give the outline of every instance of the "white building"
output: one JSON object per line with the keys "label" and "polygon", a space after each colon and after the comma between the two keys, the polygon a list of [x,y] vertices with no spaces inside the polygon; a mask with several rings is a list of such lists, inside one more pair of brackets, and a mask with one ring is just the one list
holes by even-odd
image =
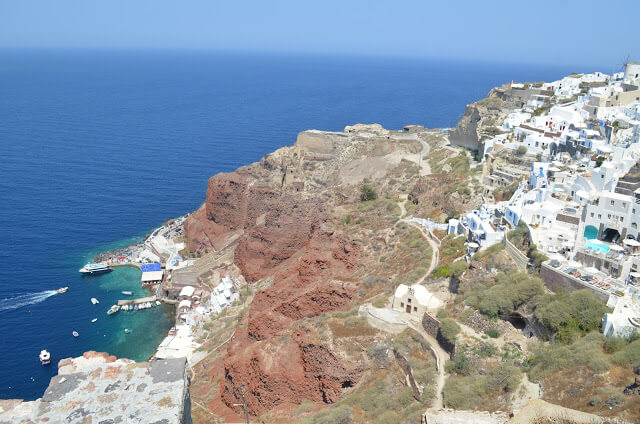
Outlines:
{"label": "white building", "polygon": [[638,299],[640,296],[640,288],[634,287],[628,287],[625,291],[624,296],[611,295],[607,304],[610,308],[613,308],[613,312],[605,314],[602,324],[602,328],[603,334],[607,337],[611,337],[630,338],[633,334],[638,332],[640,327],[640,302]]}
{"label": "white building", "polygon": [[439,308],[443,305],[442,301],[429,292],[425,287],[419,284],[408,286],[404,284],[400,284],[395,291],[393,302],[392,309],[403,312],[422,317],[425,312]]}

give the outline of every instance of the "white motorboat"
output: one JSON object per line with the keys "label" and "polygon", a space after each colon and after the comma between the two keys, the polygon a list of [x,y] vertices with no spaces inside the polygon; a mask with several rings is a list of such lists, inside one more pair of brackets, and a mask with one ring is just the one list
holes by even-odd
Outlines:
{"label": "white motorboat", "polygon": [[119,311],[120,307],[117,305],[112,305],[107,312],[108,315],[111,315]]}
{"label": "white motorboat", "polygon": [[97,318],[94,318],[90,321],[93,323],[95,323],[97,320]]}
{"label": "white motorboat", "polygon": [[133,292],[131,291],[122,291],[121,293],[125,295],[129,295],[129,296],[133,294]]}
{"label": "white motorboat", "polygon": [[94,305],[99,303],[99,301],[95,298],[91,298],[92,305],[93,303]]}
{"label": "white motorboat", "polygon": [[65,286],[65,287],[60,288],[56,290],[56,293],[61,294],[61,293],[65,293],[68,289],[69,288]]}
{"label": "white motorboat", "polygon": [[45,349],[43,349],[40,353],[39,358],[42,365],[45,365],[50,364],[51,360],[51,356],[49,352]]}

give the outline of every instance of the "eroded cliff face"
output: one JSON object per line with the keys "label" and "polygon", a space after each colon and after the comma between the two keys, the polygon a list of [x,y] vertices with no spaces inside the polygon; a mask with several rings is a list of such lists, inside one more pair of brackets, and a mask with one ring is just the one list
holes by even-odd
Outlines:
{"label": "eroded cliff face", "polygon": [[377,178],[379,170],[398,165],[407,157],[414,158],[421,145],[413,139],[393,140],[381,126],[355,126],[342,133],[310,131],[301,133],[295,146],[280,149],[258,162],[228,174],[220,174],[210,178],[205,204],[189,217],[185,225],[189,248],[193,250],[218,249],[235,246],[234,261],[249,282],[269,278],[273,284],[257,293],[228,346],[223,362],[221,400],[239,413],[242,384],[246,389],[250,414],[256,415],[280,406],[298,404],[304,399],[328,403],[337,401],[344,390],[357,384],[364,371],[363,364],[346,359],[335,350],[330,340],[323,340],[315,329],[299,324],[306,318],[350,307],[357,296],[357,284],[349,278],[357,269],[363,254],[362,245],[339,229],[331,210],[347,199],[352,202],[357,199],[359,186],[365,178]]}
{"label": "eroded cliff face", "polygon": [[449,134],[449,139],[452,144],[481,152],[484,150],[484,142],[501,132],[495,128],[499,127],[510,112],[521,107],[535,94],[541,91],[536,89],[511,89],[509,84],[492,89],[485,99],[467,105],[464,114],[455,127]]}

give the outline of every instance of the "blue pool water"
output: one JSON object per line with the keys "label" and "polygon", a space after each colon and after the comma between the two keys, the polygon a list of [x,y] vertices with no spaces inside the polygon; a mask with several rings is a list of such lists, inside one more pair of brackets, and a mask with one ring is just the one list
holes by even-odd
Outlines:
{"label": "blue pool water", "polygon": [[[204,199],[208,177],[260,159],[264,154],[294,142],[299,131],[311,128],[338,130],[358,122],[377,122],[391,129],[408,124],[442,127],[454,126],[468,103],[485,96],[492,87],[513,80],[552,80],[576,70],[522,65],[340,57],[276,56],[202,52],[88,51],[0,51],[0,221],[2,230],[0,236],[0,398],[35,398],[41,395],[57,367],[40,367],[37,353],[45,347],[51,351],[54,361],[92,349],[140,360],[148,358],[172,323],[171,310],[163,308],[106,317],[106,310],[123,289],[142,294],[136,269],[119,269],[103,276],[83,278],[77,271],[97,250],[126,245],[167,219],[196,209]],[[50,290],[70,285],[67,294],[52,296]],[[89,298],[98,297],[100,305],[91,305]],[[70,336],[73,329],[80,333],[78,340]]]}
{"label": "blue pool water", "polygon": [[604,244],[598,243],[592,240],[588,240],[585,245],[585,249],[586,248],[596,251],[599,251],[605,254],[610,250],[609,246]]}

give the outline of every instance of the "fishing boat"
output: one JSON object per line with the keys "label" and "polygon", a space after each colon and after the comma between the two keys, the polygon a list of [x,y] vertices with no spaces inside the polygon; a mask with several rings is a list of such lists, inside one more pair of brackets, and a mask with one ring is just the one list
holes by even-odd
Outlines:
{"label": "fishing boat", "polygon": [[107,315],[111,315],[119,311],[120,307],[117,305],[112,305],[107,312]]}
{"label": "fishing boat", "polygon": [[99,274],[108,272],[112,271],[112,267],[106,262],[101,262],[99,263],[91,263],[87,264],[82,268],[78,271],[84,274]]}
{"label": "fishing boat", "polygon": [[131,333],[130,332],[130,330],[126,328],[125,327],[124,332],[127,334]]}
{"label": "fishing boat", "polygon": [[65,293],[68,289],[69,288],[65,286],[65,287],[60,288],[56,290],[56,293],[61,294],[61,293]]}
{"label": "fishing boat", "polygon": [[78,336],[79,338],[79,334],[78,332],[74,330],[72,333],[73,336],[77,338]]}
{"label": "fishing boat", "polygon": [[92,305],[93,303],[94,305],[99,303],[99,301],[95,298],[91,298]]}
{"label": "fishing boat", "polygon": [[156,302],[155,302],[157,306],[160,306],[161,304],[161,302],[156,300]]}
{"label": "fishing boat", "polygon": [[95,323],[97,320],[97,318],[94,318],[90,321],[93,323]]}
{"label": "fishing boat", "polygon": [[42,365],[46,365],[50,364],[51,360],[51,357],[49,352],[45,349],[43,349],[40,353],[39,358]]}
{"label": "fishing boat", "polygon": [[122,291],[121,293],[125,295],[129,295],[129,296],[133,294],[133,292],[131,291]]}

